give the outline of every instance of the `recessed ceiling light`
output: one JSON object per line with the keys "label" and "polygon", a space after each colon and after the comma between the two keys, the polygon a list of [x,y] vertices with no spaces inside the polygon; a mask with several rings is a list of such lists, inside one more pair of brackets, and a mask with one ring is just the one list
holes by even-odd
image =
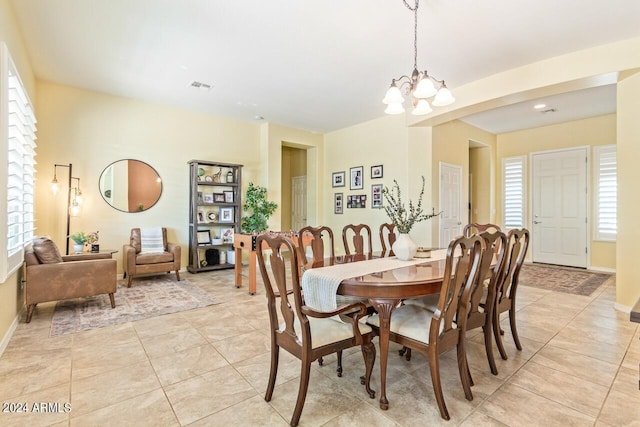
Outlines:
{"label": "recessed ceiling light", "polygon": [[537,104],[532,108],[537,109],[542,109],[546,107],[546,104],[544,104],[540,103],[542,104]]}

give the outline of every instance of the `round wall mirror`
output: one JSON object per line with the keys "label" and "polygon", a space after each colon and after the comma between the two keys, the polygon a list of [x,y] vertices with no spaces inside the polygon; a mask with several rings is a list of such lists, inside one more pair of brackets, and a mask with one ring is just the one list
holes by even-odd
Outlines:
{"label": "round wall mirror", "polygon": [[138,160],[124,159],[112,163],[103,170],[99,180],[99,189],[104,200],[115,209],[125,212],[141,212],[149,209],[156,204],[162,194],[162,181],[156,170],[146,163]]}

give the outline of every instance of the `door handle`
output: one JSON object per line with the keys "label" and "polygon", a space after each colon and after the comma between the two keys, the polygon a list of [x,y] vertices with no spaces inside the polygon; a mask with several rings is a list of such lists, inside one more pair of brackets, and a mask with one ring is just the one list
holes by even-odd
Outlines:
{"label": "door handle", "polygon": [[543,222],[541,221],[535,221],[534,219],[533,223],[535,224],[539,224]]}

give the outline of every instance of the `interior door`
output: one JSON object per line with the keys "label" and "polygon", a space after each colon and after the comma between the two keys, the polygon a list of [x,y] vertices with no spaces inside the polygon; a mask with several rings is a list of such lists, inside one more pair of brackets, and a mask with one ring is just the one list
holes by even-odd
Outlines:
{"label": "interior door", "polygon": [[291,224],[293,230],[299,230],[307,225],[307,201],[306,180],[306,176],[297,176],[292,178],[292,211]]}
{"label": "interior door", "polygon": [[461,210],[462,204],[462,166],[440,162],[439,168],[440,174],[439,207],[443,211],[440,217],[439,247],[446,248],[451,240],[462,234],[462,214]]}
{"label": "interior door", "polygon": [[546,263],[587,268],[587,223],[588,219],[587,198],[587,148],[532,154],[532,258],[534,262]]}

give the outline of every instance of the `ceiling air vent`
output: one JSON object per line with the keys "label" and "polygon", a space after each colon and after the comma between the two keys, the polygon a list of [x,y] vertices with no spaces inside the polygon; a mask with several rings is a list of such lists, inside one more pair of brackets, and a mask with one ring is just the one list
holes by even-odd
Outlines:
{"label": "ceiling air vent", "polygon": [[211,90],[212,86],[212,85],[196,81],[192,81],[189,85],[189,87],[195,88],[200,90],[203,91],[207,91]]}

